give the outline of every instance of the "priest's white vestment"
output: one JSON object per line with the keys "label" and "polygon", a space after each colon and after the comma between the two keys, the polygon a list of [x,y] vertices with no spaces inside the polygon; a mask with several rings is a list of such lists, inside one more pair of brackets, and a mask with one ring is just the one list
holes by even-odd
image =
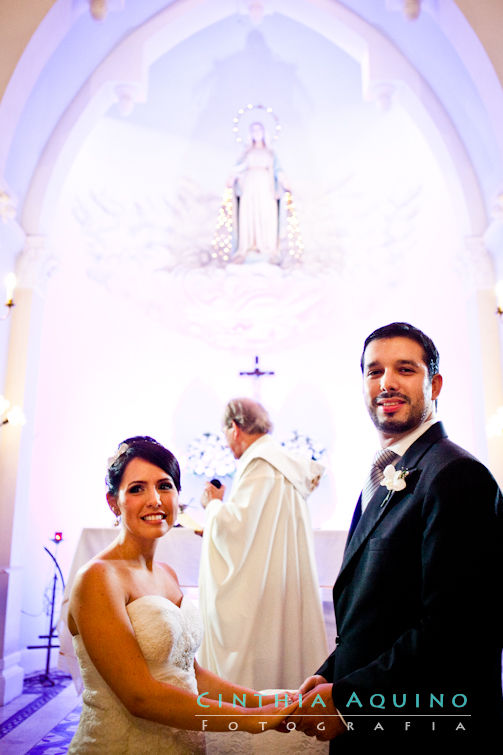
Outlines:
{"label": "priest's white vestment", "polygon": [[239,459],[228,501],[213,500],[207,505],[199,575],[200,605],[205,630],[199,657],[200,664],[226,679],[254,689],[297,688],[306,677],[314,673],[326,656],[327,644],[314,555],[313,537],[306,500],[317,485],[324,470],[317,462],[290,454],[267,434],[250,445]]}

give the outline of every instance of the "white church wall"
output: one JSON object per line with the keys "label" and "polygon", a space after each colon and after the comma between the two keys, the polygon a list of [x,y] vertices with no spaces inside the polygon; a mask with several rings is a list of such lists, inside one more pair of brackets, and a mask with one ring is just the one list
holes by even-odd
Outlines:
{"label": "white church wall", "polygon": [[[485,460],[487,456],[483,411],[477,283],[464,240],[470,223],[459,212],[431,148],[409,114],[397,103],[385,111],[361,99],[359,68],[353,60],[313,32],[270,15],[259,32],[229,20],[182,43],[151,68],[148,103],[138,104],[127,120],[113,107],[91,130],[58,193],[49,225],[49,244],[59,263],[47,286],[38,371],[30,376],[36,384],[26,541],[30,558],[25,571],[23,642],[29,645],[45,627],[43,595],[52,574],[43,548],[57,530],[64,534],[57,552],[66,575],[82,527],[108,526],[114,521],[104,498],[105,463],[123,437],[149,433],[170,447],[185,465],[189,441],[204,431],[218,431],[222,408],[229,396],[254,393],[253,381],[238,376],[259,353],[262,367],[277,373],[260,381],[261,398],[272,414],[279,438],[296,429],[320,440],[327,450],[328,473],[310,504],[314,525],[346,529],[375,445],[375,435],[362,403],[359,361],[363,338],[376,327],[392,320],[410,320],[432,336],[440,349],[445,385],[439,412],[453,438]],[[223,268],[205,265],[226,176],[241,149],[234,141],[231,121],[240,106],[260,103],[274,107],[284,129],[276,147],[296,199],[305,247],[304,263],[296,269],[246,265]],[[202,480],[184,475],[182,500],[196,507]],[[40,654],[24,652],[25,667],[40,668]]]}

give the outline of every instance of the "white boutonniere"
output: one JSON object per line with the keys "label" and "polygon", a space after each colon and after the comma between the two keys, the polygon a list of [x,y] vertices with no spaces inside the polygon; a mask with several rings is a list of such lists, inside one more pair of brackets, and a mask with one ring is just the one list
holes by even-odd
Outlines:
{"label": "white boutonniere", "polygon": [[385,467],[383,471],[383,478],[380,483],[380,485],[384,486],[388,489],[388,493],[379,507],[384,507],[391,497],[394,492],[402,490],[406,488],[406,483],[405,479],[409,473],[409,470],[405,469],[395,469],[394,465],[390,464]]}
{"label": "white boutonniere", "polygon": [[380,483],[380,485],[386,486],[389,491],[396,491],[403,490],[406,486],[405,478],[409,473],[407,469],[402,469],[396,470],[394,466],[391,464],[385,467],[383,471],[383,478]]}

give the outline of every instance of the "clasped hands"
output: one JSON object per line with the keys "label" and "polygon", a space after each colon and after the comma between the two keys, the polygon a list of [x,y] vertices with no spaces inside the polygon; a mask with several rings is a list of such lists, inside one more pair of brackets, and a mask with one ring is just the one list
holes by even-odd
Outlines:
{"label": "clasped hands", "polygon": [[332,695],[332,685],[323,677],[318,674],[307,678],[293,697],[297,699],[298,704],[296,709],[287,716],[277,727],[277,731],[286,732],[294,729],[302,732],[309,736],[315,736],[318,740],[325,741],[332,739],[346,731],[346,726],[333,702]]}

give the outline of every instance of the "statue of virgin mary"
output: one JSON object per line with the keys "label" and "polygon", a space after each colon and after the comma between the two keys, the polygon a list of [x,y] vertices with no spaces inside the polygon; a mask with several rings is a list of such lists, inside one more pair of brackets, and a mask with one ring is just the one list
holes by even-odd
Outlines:
{"label": "statue of virgin mary", "polygon": [[288,191],[284,176],[280,170],[275,153],[267,146],[264,126],[259,122],[255,122],[250,125],[250,144],[235,167],[228,181],[228,186],[233,187],[237,202],[236,215],[237,219],[236,250],[231,262],[243,262],[250,253],[260,255],[265,261],[274,263],[280,261],[279,246],[279,203],[283,191]]}

